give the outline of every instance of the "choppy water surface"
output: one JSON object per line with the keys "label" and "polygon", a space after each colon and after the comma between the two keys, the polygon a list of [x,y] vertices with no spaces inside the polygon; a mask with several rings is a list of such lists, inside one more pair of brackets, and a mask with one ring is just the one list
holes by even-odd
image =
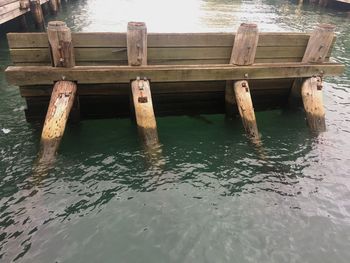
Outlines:
{"label": "choppy water surface", "polygon": [[[40,130],[37,126],[26,123],[23,111],[25,104],[16,87],[8,86],[4,78],[3,70],[10,61],[5,36],[1,35],[0,46],[0,262],[39,262],[350,262],[350,69],[341,77],[326,79],[325,98],[328,131],[315,138],[311,135],[306,126],[303,112],[274,111],[257,113],[257,118],[266,153],[263,160],[247,141],[239,120],[228,123],[222,115],[194,117],[169,117],[157,119],[162,147],[161,165],[153,165],[137,139],[135,127],[129,120],[98,120],[84,121],[67,129],[55,168],[45,177],[34,177],[31,171],[38,149]],[[319,22],[337,24],[338,39],[333,56],[350,66],[350,18],[340,12],[299,5],[286,1],[165,0],[161,1],[123,0],[83,0],[74,2],[58,16],[76,31],[125,31],[128,20],[145,21],[150,32],[166,32],[235,31],[241,22],[257,22],[261,31],[309,31]]]}

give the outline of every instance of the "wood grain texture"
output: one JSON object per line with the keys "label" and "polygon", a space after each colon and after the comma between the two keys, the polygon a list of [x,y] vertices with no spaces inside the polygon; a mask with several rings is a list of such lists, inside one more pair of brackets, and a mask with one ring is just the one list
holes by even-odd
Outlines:
{"label": "wood grain texture", "polygon": [[127,32],[127,48],[128,64],[131,66],[138,66],[147,65],[147,29],[145,23],[139,22],[130,22],[128,23]]}
{"label": "wood grain texture", "polygon": [[325,112],[323,104],[322,79],[319,77],[314,77],[306,79],[303,83],[301,91],[303,103],[306,114],[308,125],[313,132],[322,132],[326,130],[325,116]]}
{"label": "wood grain texture", "polygon": [[146,77],[154,82],[194,81],[229,80],[238,80],[247,78],[247,80],[256,79],[273,79],[307,77],[318,75],[323,72],[324,76],[335,76],[344,73],[344,65],[336,63],[309,64],[291,63],[269,63],[267,64],[257,64],[249,66],[215,65],[183,66],[143,66],[139,67],[119,66],[77,66],[71,69],[65,68],[56,68],[44,66],[10,66],[5,70],[5,74],[9,83],[18,86],[51,84],[65,76],[68,79],[82,84],[107,83],[129,83],[131,79],[135,79],[135,76]]}
{"label": "wood grain texture", "polygon": [[75,60],[74,49],[72,43],[71,32],[64,22],[56,21],[51,21],[48,25],[48,31],[47,31],[51,54],[51,59],[53,67],[65,67],[69,68],[75,66]]}
{"label": "wood grain texture", "polygon": [[154,111],[149,81],[147,80],[133,80],[131,86],[132,92],[133,102],[136,118],[136,120],[140,134],[146,145],[154,145],[159,142],[158,138],[157,127]]}
{"label": "wood grain texture", "polygon": [[334,36],[334,32],[335,26],[326,24],[321,24],[315,28],[313,32],[310,37],[305,53],[302,60],[303,63],[317,63],[324,62],[326,57],[330,50],[333,42]]}

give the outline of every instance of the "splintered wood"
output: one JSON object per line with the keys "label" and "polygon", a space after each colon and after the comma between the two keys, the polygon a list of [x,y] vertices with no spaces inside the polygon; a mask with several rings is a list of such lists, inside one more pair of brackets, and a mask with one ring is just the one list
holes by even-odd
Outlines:
{"label": "splintered wood", "polygon": [[326,130],[325,117],[325,112],[323,104],[322,79],[319,77],[313,77],[305,80],[302,86],[302,98],[307,119],[308,124],[311,130],[315,132],[321,132]]}
{"label": "splintered wood", "polygon": [[134,108],[135,109],[136,121],[140,132],[146,145],[153,145],[158,143],[158,139],[157,126],[153,108],[153,106],[151,94],[150,85],[148,80],[136,80],[132,82],[132,92]]}

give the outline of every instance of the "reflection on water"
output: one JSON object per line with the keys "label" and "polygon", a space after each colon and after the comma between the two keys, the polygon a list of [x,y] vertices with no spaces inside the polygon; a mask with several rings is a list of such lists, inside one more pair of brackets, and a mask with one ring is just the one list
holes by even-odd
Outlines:
{"label": "reflection on water", "polygon": [[[33,177],[32,166],[39,148],[40,125],[26,124],[23,113],[24,103],[15,87],[7,86],[3,72],[0,77],[0,262],[39,262],[347,262],[350,255],[350,185],[348,177],[350,173],[350,106],[350,72],[348,66],[343,76],[326,79],[325,90],[326,117],[328,130],[316,138],[308,132],[303,112],[274,111],[257,113],[258,128],[261,133],[265,157],[261,158],[246,138],[240,120],[227,121],[222,115],[191,117],[186,116],[157,118],[161,144],[161,157],[155,153],[148,153],[137,138],[137,128],[129,119],[83,121],[79,125],[67,127],[55,167],[44,177]],[[291,1],[268,0],[264,1],[190,0],[184,1],[98,0],[72,1],[57,18],[64,20],[76,31],[125,31],[127,22],[133,20],[146,21],[150,32],[234,31],[242,22],[258,22],[260,31],[309,31],[319,22],[337,24],[338,39],[333,56],[346,65],[350,65],[349,19],[343,13],[307,6],[299,6]],[[3,35],[0,39],[0,68],[4,69],[9,62],[9,56]]]}

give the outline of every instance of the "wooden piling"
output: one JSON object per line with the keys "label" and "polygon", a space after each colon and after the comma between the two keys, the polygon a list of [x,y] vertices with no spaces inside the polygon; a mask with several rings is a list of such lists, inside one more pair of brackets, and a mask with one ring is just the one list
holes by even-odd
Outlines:
{"label": "wooden piling", "polygon": [[23,10],[28,10],[30,8],[30,4],[29,0],[20,0],[20,9]]}
{"label": "wooden piling", "polygon": [[[320,24],[315,28],[310,37],[305,51],[302,59],[302,63],[321,63],[325,62],[327,56],[332,45],[334,37],[334,32],[335,26],[326,24]],[[301,87],[305,79],[297,78],[293,83],[289,96],[289,105],[294,108],[300,106],[302,101],[301,96]],[[321,76],[324,72],[320,72]]]}
{"label": "wooden piling", "polygon": [[63,136],[68,118],[73,105],[77,88],[76,83],[69,81],[58,81],[54,86],[51,97],[42,133],[41,137],[41,141],[40,154],[39,152],[40,159],[39,163],[42,165],[51,164],[54,160],[56,152],[59,146],[61,140]]}
{"label": "wooden piling", "polygon": [[140,79],[132,81],[132,90],[133,102],[136,116],[136,120],[139,131],[146,145],[149,146],[156,145],[159,141],[158,139],[157,126],[154,112],[150,87],[150,84],[148,80],[141,80]]}
{"label": "wooden piling", "polygon": [[56,15],[58,11],[59,6],[58,5],[58,1],[56,0],[49,0],[49,4],[50,10],[53,15]]}
{"label": "wooden piling", "polygon": [[127,46],[128,64],[131,66],[138,66],[147,65],[147,29],[145,23],[139,22],[130,22],[128,23],[127,32]]}
{"label": "wooden piling", "polygon": [[[237,106],[245,129],[249,136],[255,138],[259,138],[255,115],[249,87],[247,80],[240,80],[235,82],[234,87],[234,93],[232,87],[232,81],[227,81],[225,93],[226,104],[226,108],[229,109],[234,107],[233,102],[233,94],[234,94]],[[259,37],[258,29],[256,24],[241,24],[236,34],[233,46],[230,62],[232,64],[243,66],[251,65],[254,63]],[[241,77],[249,78],[248,73]]]}
{"label": "wooden piling", "polygon": [[248,83],[245,79],[241,81],[236,81],[234,85],[234,90],[237,104],[240,115],[242,119],[243,125],[248,135],[253,138],[259,138],[258,128],[257,127],[255,115],[252,101]]}
{"label": "wooden piling", "polygon": [[66,25],[66,23],[59,21],[51,21],[48,25],[48,29],[47,31],[49,42],[51,53],[51,59],[53,67],[61,67],[70,68],[75,66],[75,61],[74,50],[72,42],[71,31]]}
{"label": "wooden piling", "polygon": [[[41,148],[39,158],[39,164],[49,164],[53,162],[55,154],[58,148],[64,132],[67,121],[75,100],[77,88],[77,84],[71,81],[62,80],[55,83],[52,93],[43,130],[41,140]],[[72,43],[71,32],[64,22],[58,21],[51,21],[48,26],[48,37],[52,60],[52,67],[61,67],[70,68],[75,66],[74,51]]]}
{"label": "wooden piling", "polygon": [[40,0],[30,0],[30,9],[34,19],[36,27],[37,28],[43,31],[45,31],[44,19],[43,12],[41,5]]}
{"label": "wooden piling", "polygon": [[[289,98],[289,105],[299,105],[302,97],[303,106],[306,112],[308,123],[311,130],[316,131],[325,131],[325,117],[322,94],[322,76],[325,72],[319,72],[319,76],[307,79],[296,79],[292,86]],[[326,24],[321,24],[315,28],[309,39],[302,61],[302,63],[323,63],[325,60],[333,43],[335,26]]]}
{"label": "wooden piling", "polygon": [[[136,120],[140,134],[146,145],[154,145],[158,143],[158,137],[156,121],[154,113],[151,93],[150,84],[147,79],[141,80],[139,76],[137,80],[132,81],[131,85],[133,100],[133,104],[136,117]],[[143,66],[147,65],[147,29],[145,23],[137,22],[129,22],[127,30],[127,46],[128,62],[129,66]]]}
{"label": "wooden piling", "polygon": [[323,94],[322,90],[323,86],[321,77],[314,77],[306,79],[303,83],[302,88],[301,94],[302,92],[302,98],[304,107],[306,114],[308,124],[312,132],[322,132],[326,130],[325,117],[325,112],[323,104]]}

